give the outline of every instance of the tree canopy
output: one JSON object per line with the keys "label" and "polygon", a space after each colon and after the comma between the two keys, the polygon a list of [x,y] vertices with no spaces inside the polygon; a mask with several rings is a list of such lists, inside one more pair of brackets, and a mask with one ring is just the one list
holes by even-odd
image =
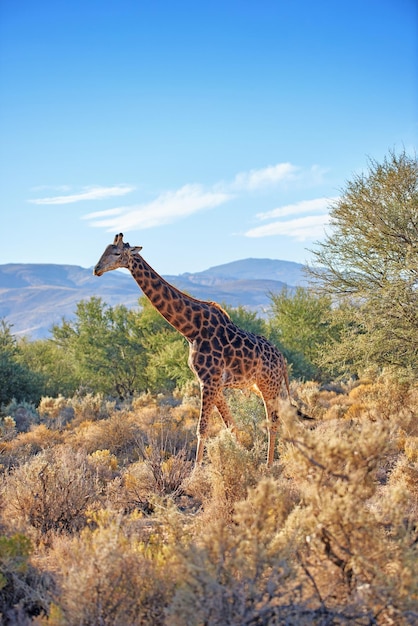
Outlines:
{"label": "tree canopy", "polygon": [[334,322],[331,307],[331,297],[324,295],[318,295],[312,290],[299,287],[293,292],[285,288],[279,294],[271,294],[271,314],[268,325],[269,331],[269,337],[282,351],[291,367],[291,372],[295,377],[307,380],[311,379],[320,380],[327,376],[326,372],[319,365],[322,353],[325,348],[333,339],[337,340],[339,335],[339,326]]}
{"label": "tree canopy", "polygon": [[330,231],[314,252],[316,264],[309,269],[319,289],[332,296],[336,304],[341,305],[345,315],[346,326],[340,350],[335,353],[339,360],[344,354],[347,361],[359,365],[394,365],[417,370],[418,342],[418,161],[404,152],[399,155],[392,153],[380,164],[371,159],[368,172],[353,177],[331,208]]}
{"label": "tree canopy", "polygon": [[13,335],[11,326],[3,318],[0,322],[0,406],[6,405],[13,399],[18,401],[25,400],[29,402],[38,402],[41,395],[41,378],[40,374],[35,372],[19,361],[19,351],[17,341]]}

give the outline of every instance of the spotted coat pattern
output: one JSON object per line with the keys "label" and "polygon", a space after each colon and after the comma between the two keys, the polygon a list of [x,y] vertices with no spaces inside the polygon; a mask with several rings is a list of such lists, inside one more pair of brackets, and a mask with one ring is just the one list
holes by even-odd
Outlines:
{"label": "spotted coat pattern", "polygon": [[168,322],[186,338],[190,345],[189,365],[198,378],[201,389],[201,408],[197,431],[198,442],[196,456],[197,463],[202,462],[205,439],[207,435],[209,419],[213,409],[217,408],[226,426],[236,431],[235,423],[223,393],[224,388],[251,388],[260,394],[263,400],[269,427],[268,464],[273,463],[281,390],[284,383],[289,395],[289,386],[286,365],[283,355],[265,338],[243,330],[236,326],[225,311],[217,303],[198,300],[178,290],[159,275],[139,254],[141,247],[132,247],[123,242],[123,234],[115,236],[114,243],[108,246],[94,269],[94,274],[100,276],[105,272],[122,267],[129,269],[134,279],[153,305]]}

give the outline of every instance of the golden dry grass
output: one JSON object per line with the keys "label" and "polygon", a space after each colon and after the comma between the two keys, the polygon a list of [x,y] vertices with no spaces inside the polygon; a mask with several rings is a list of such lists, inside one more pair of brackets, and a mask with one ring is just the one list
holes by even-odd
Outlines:
{"label": "golden dry grass", "polygon": [[237,439],[215,417],[203,467],[193,469],[198,402],[193,389],[169,402],[143,396],[120,408],[99,397],[43,399],[39,409],[41,423],[19,434],[11,422],[3,423],[0,445],[2,469],[1,485],[0,600],[4,615],[2,623],[31,623],[58,626],[82,624],[149,624],[162,625],[345,624],[411,625],[418,622],[418,386],[388,373],[343,385],[292,384],[292,392],[316,418],[315,423],[297,422],[294,411],[283,409],[276,462],[269,471],[265,466],[266,433],[262,408],[256,399],[237,394],[229,398],[240,429]]}

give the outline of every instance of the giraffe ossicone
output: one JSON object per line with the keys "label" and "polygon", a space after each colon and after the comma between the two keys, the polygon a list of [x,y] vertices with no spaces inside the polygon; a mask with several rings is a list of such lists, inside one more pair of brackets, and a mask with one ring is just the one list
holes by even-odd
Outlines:
{"label": "giraffe ossicone", "polygon": [[211,411],[216,407],[227,427],[236,430],[236,425],[223,393],[225,388],[252,388],[258,391],[264,402],[268,426],[268,442],[267,465],[273,464],[281,393],[284,384],[290,401],[290,393],[286,362],[280,351],[264,337],[245,331],[234,324],[227,313],[216,303],[199,300],[179,290],[164,279],[147,263],[139,253],[143,247],[129,245],[123,242],[123,233],[115,235],[114,243],[107,246],[94,269],[94,274],[100,276],[105,272],[121,268],[127,268],[145,295],[165,319],[189,341],[189,365],[199,380],[201,391],[201,407],[197,430],[197,441],[196,462],[201,464]]}

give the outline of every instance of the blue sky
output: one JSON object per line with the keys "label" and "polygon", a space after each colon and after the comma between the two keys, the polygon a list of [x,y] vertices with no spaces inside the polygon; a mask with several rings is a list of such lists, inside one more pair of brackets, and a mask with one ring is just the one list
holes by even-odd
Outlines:
{"label": "blue sky", "polygon": [[272,258],[305,262],[326,228],[329,205],[353,175],[367,168],[368,157],[380,161],[392,150],[415,154],[418,132],[418,12],[416,0],[35,0],[3,0],[0,9],[0,172],[1,232],[0,263],[56,263],[92,266],[120,230],[132,245],[143,245],[143,256],[162,274],[199,271],[218,264],[249,257]]}

